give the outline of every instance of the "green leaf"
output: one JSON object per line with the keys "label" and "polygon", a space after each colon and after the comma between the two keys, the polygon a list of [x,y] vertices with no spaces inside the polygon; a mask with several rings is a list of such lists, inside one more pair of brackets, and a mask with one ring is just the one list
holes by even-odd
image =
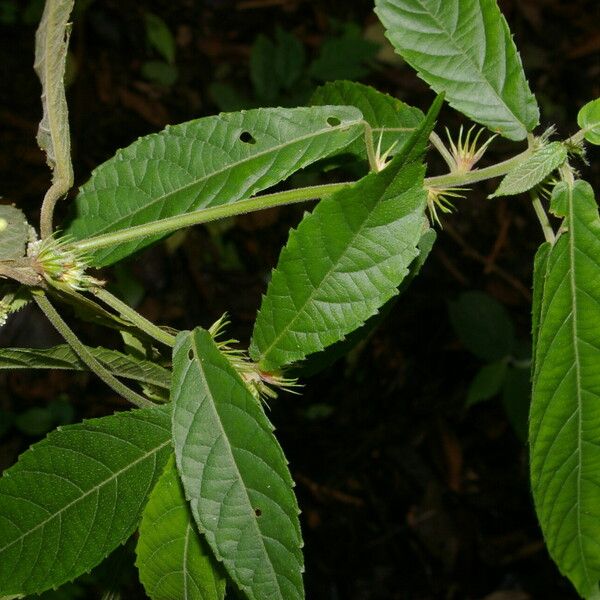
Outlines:
{"label": "green leaf", "polygon": [[[77,216],[65,233],[76,239],[117,231],[166,217],[233,202],[253,195],[285,179],[296,171],[345,147],[363,132],[362,115],[354,107],[313,107],[290,109],[259,109],[208,117],[167,128],[162,132],[141,138],[95,170],[90,180],[82,187],[76,200]],[[163,237],[158,235],[94,252],[90,260],[94,266],[109,265]]]}
{"label": "green leaf", "polygon": [[135,410],[59,428],[22,455],[16,464],[5,472],[0,480],[0,594],[37,593],[62,584],[88,571],[131,535],[137,526],[147,496],[170,454],[169,413],[167,408],[146,410]]}
{"label": "green leaf", "polygon": [[16,416],[14,423],[18,429],[29,436],[38,437],[46,433],[52,429],[54,425],[54,420],[51,412],[47,408],[33,407]]}
{"label": "green leaf", "polygon": [[505,175],[498,188],[489,198],[520,194],[526,192],[545,180],[547,177],[567,159],[567,151],[564,145],[559,142],[552,142],[537,150],[523,162],[519,164]]}
{"label": "green leaf", "polygon": [[420,129],[415,132],[402,151],[381,172],[369,174],[355,185],[338,193],[318,204],[314,211],[303,219],[297,230],[291,232],[288,242],[283,250],[258,314],[249,351],[251,356],[264,370],[271,371],[300,360],[340,340],[359,327],[396,293],[412,261],[418,254],[417,245],[426,226],[425,207],[426,193],[423,187],[424,168],[419,161],[441,103],[438,97]]}
{"label": "green leaf", "polygon": [[145,61],[141,68],[141,73],[144,78],[150,81],[166,87],[170,87],[176,82],[179,75],[178,70],[176,66],[160,60]]}
{"label": "green leaf", "polygon": [[0,205],[0,261],[19,259],[25,256],[27,243],[29,238],[30,228],[22,211],[10,205]]}
{"label": "green leaf", "polygon": [[136,552],[140,579],[147,593],[152,600],[223,600],[225,593],[225,581],[206,544],[199,534],[192,517],[176,468],[173,457],[168,462],[164,472],[151,493],[141,521]]}
{"label": "green leaf", "polygon": [[305,50],[301,42],[293,35],[278,27],[276,31],[275,42],[263,35],[258,36],[252,47],[250,61],[250,76],[256,93],[258,97],[267,101],[277,99],[282,90],[288,90],[300,79],[305,62]]}
{"label": "green leaf", "polygon": [[557,184],[553,194],[553,203],[566,219],[561,234],[549,252],[544,278],[539,276],[533,281],[536,286],[543,285],[534,365],[530,431],[531,481],[536,510],[549,552],[562,572],[571,580],[580,595],[587,598],[597,589],[600,578],[600,554],[597,549],[600,536],[600,445],[597,438],[600,427],[600,380],[598,367],[600,360],[600,221],[592,187],[583,181],[576,181],[572,186],[566,183]]}
{"label": "green leaf", "polygon": [[175,60],[175,40],[168,26],[163,19],[152,13],[146,13],[144,16],[146,31],[146,35],[149,43],[171,66]]}
{"label": "green leaf", "polygon": [[578,124],[584,130],[584,136],[587,141],[595,145],[600,145],[600,97],[588,103],[582,107],[578,114],[577,120]]}
{"label": "green leaf", "polygon": [[293,600],[303,598],[301,538],[297,504],[292,490],[293,484],[284,455],[273,433],[273,428],[262,409],[236,371],[221,353],[208,332],[199,328],[191,332],[182,332],[177,336],[173,358],[173,437],[177,465],[190,506],[200,532],[204,534],[216,557],[222,561],[231,578],[250,600]]}
{"label": "green leaf", "polygon": [[[47,349],[17,348],[0,348],[0,369],[49,369],[72,370],[88,370],[69,345],[64,344]],[[170,385],[170,371],[150,361],[142,360],[133,357],[110,349],[86,347],[90,353],[104,366],[112,373],[117,376],[168,389]]]}
{"label": "green leaf", "polygon": [[379,312],[368,319],[362,326],[348,334],[344,339],[329,346],[325,350],[310,355],[303,361],[295,366],[290,374],[293,377],[302,378],[309,377],[329,367],[342,357],[350,352],[362,341],[368,338],[381,324],[387,317],[395,305],[399,297],[409,286],[413,279],[417,276],[430,253],[437,236],[433,228],[429,228],[422,235],[418,245],[418,255],[410,265],[408,274],[403,280],[398,290],[398,294],[390,299],[380,308]]}
{"label": "green leaf", "polygon": [[387,36],[397,51],[436,92],[445,92],[449,104],[473,120],[510,139],[521,140],[539,123],[539,109],[526,80],[520,59],[506,22],[494,0],[376,0],[376,12],[386,29]]}
{"label": "green leaf", "polygon": [[[373,129],[375,144],[380,144],[382,152],[392,148],[391,154],[398,153],[417,127],[421,126],[424,116],[421,110],[412,107],[393,97],[380,92],[369,86],[349,81],[336,81],[320,86],[314,93],[311,99],[311,105],[345,105],[354,106],[361,111],[365,120]],[[347,150],[362,156],[366,155],[364,140],[357,140],[351,144]],[[382,132],[383,128],[393,130]]]}
{"label": "green leaf", "polygon": [[368,62],[375,57],[379,49],[378,44],[364,38],[361,29],[354,24],[345,25],[342,35],[326,39],[320,47],[319,55],[310,66],[309,74],[313,77],[322,81],[344,79],[353,80],[363,78],[369,73]]}
{"label": "green leaf", "polygon": [[449,310],[451,323],[464,347],[483,361],[490,362],[499,360],[510,354],[515,340],[513,323],[504,307],[488,294],[477,291],[470,291],[460,295],[456,301],[450,303]]}
{"label": "green leaf", "polygon": [[483,401],[491,399],[498,394],[504,381],[507,370],[507,364],[506,360],[501,360],[483,366],[477,373],[471,383],[467,393],[466,406],[468,407]]}

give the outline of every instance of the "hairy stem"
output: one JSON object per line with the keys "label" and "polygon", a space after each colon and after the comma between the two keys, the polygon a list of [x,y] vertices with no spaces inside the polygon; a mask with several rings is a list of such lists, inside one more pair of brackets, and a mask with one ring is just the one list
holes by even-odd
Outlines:
{"label": "hairy stem", "polygon": [[556,236],[541,202],[538,194],[534,192],[530,192],[533,207],[542,229],[545,239],[552,244],[555,242]]}
{"label": "hairy stem", "polygon": [[448,167],[452,170],[456,168],[456,163],[451,153],[449,152],[444,143],[437,133],[432,131],[429,137],[429,139],[435,148],[442,157],[446,163]]}
{"label": "hairy stem", "polygon": [[373,172],[377,172],[380,170],[374,145],[373,135],[373,131],[370,125],[364,120],[364,126],[365,130],[364,134],[365,146],[370,169]]}
{"label": "hairy stem", "polygon": [[33,299],[48,319],[82,361],[87,366],[105,383],[118,394],[122,396],[131,403],[142,408],[155,406],[152,402],[130,389],[115,377],[100,363],[95,358],[81,342],[52,305],[44,293],[34,293]]}
{"label": "hairy stem", "polygon": [[[146,237],[171,233],[179,229],[220,219],[285,205],[323,198],[355,184],[355,180],[337,183],[313,186],[247,198],[228,204],[198,210],[118,231],[100,235],[73,242],[73,247],[84,252],[91,252],[118,244],[141,239]],[[535,151],[530,147],[515,156],[491,166],[462,173],[448,173],[444,175],[425,178],[424,183],[426,188],[433,187],[439,189],[462,186],[506,175],[511,170],[529,157]],[[579,143],[583,138],[582,130],[565,140],[565,143]],[[368,157],[372,168],[375,156],[371,137],[366,135],[365,140],[370,139],[372,156]],[[430,140],[435,146],[434,138]],[[369,146],[367,141],[367,154]]]}
{"label": "hairy stem", "polygon": [[117,244],[140,239],[148,236],[168,234],[179,229],[220,219],[274,207],[301,202],[330,195],[353,184],[355,182],[343,182],[339,183],[314,186],[254,197],[237,201],[233,203],[199,210],[158,220],[147,224],[136,226],[120,231],[104,234],[72,243],[74,247],[85,252],[89,252]]}
{"label": "hairy stem", "polygon": [[132,308],[112,294],[103,288],[97,288],[92,291],[97,297],[120,314],[123,317],[128,320],[139,329],[157,341],[170,347],[173,347],[175,343],[175,337],[168,333],[145,318]]}

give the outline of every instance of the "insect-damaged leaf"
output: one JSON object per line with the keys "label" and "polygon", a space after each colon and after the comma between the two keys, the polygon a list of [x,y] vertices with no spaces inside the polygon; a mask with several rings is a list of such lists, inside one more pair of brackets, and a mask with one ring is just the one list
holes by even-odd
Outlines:
{"label": "insect-damaged leaf", "polygon": [[412,262],[419,253],[417,246],[426,227],[425,206],[427,194],[423,187],[424,168],[421,163],[421,156],[441,103],[439,97],[422,125],[405,144],[402,150],[381,172],[369,174],[352,187],[344,190],[323,201],[292,231],[274,272],[255,324],[250,350],[251,357],[267,372],[291,364],[340,340],[359,327],[396,293]]}
{"label": "insect-damaged leaf", "polygon": [[[320,107],[287,109],[267,108],[211,116],[167,128],[162,132],[141,138],[117,154],[94,171],[90,180],[82,187],[76,200],[77,217],[66,230],[67,235],[80,239],[148,223],[167,217],[234,202],[251,196],[284,180],[295,172],[345,147],[362,133],[364,128],[360,111],[352,107]],[[143,239],[114,245],[110,248],[95,251],[90,258],[95,266],[111,264],[159,239],[162,235],[153,235]]]}
{"label": "insect-damaged leaf", "polygon": [[213,340],[209,332],[199,328],[189,332],[182,332],[177,336],[173,357],[173,439],[178,470],[196,522],[215,555],[222,562],[230,577],[250,600],[297,600],[304,597],[302,579],[303,564],[298,509],[286,460],[262,407]]}

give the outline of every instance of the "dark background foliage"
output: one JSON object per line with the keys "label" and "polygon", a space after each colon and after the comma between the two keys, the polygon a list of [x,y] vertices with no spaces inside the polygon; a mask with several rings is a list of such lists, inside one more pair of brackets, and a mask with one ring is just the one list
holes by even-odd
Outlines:
{"label": "dark background foliage", "polygon": [[[519,433],[525,425],[527,395],[515,385],[467,409],[464,405],[475,375],[486,362],[471,352],[456,318],[451,322],[448,307],[466,292],[479,290],[502,305],[520,340],[528,339],[532,256],[543,238],[526,198],[485,199],[495,184],[486,182],[457,204],[458,212],[444,217],[438,241],[420,277],[400,299],[383,326],[342,361],[308,379],[302,396],[285,395],[271,404],[271,414],[296,479],[306,545],[306,596],[312,600],[471,598],[502,600],[576,597],[547,556],[533,510],[528,486],[527,451]],[[316,85],[330,78],[359,79],[425,110],[434,96],[406,65],[390,57],[369,1],[315,0],[119,0],[76,0],[68,88],[76,181],[83,184],[92,169],[138,137],[175,123],[225,110],[262,105],[292,105],[305,102]],[[299,221],[306,207],[296,206],[245,216],[218,226],[199,227],[177,235],[103,275],[148,318],[179,328],[209,325],[226,310],[231,314],[232,332],[245,344],[268,277],[289,229]],[[554,123],[563,137],[576,131],[575,114],[585,102],[600,95],[600,16],[597,0],[507,0],[500,3],[519,45],[528,77],[542,107],[542,128]],[[50,176],[34,138],[40,116],[39,85],[33,73],[33,38],[40,1],[2,0],[0,4],[0,179],[3,202],[16,202],[34,222]],[[92,376],[20,372],[0,376],[0,468],[9,467],[20,453],[55,424],[106,414],[126,406]],[[129,545],[80,583],[49,595],[54,598],[100,597],[106,586],[120,588],[124,598],[145,598],[132,573]],[[0,333],[1,345],[52,345],[58,337],[33,309],[13,316]],[[79,330],[85,341],[118,347],[118,337],[83,324]],[[498,139],[484,161],[499,161],[519,147]],[[580,165],[586,179],[598,183],[598,153],[589,155],[595,166]],[[456,131],[462,118],[445,108],[439,122]],[[278,73],[272,57],[285,54],[291,62]],[[315,181],[315,171],[295,177],[298,185]],[[527,364],[527,342],[512,353]],[[162,31],[149,14],[158,16],[171,34]],[[68,202],[62,203],[59,218],[68,219]],[[440,172],[443,166],[433,157],[430,172]]]}

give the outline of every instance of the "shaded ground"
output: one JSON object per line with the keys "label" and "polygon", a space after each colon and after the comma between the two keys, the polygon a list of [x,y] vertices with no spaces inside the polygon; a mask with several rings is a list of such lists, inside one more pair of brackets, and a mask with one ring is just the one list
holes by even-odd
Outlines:
{"label": "shaded ground", "polygon": [[[532,509],[528,484],[526,449],[513,430],[500,403],[495,400],[464,410],[466,391],[481,363],[462,347],[448,319],[447,304],[465,290],[484,290],[507,307],[521,339],[529,332],[531,259],[543,236],[525,199],[483,200],[492,189],[485,184],[459,205],[460,212],[448,217],[427,265],[380,330],[346,361],[307,380],[303,397],[287,396],[272,404],[272,416],[296,480],[306,542],[307,597],[313,600],[469,598],[508,599],[576,597],[547,557]],[[375,23],[369,2],[257,0],[191,2],[95,2],[75,20],[72,43],[76,71],[69,92],[76,178],[82,184],[92,168],[138,137],[174,123],[216,112],[228,102],[258,102],[247,71],[252,45],[259,32],[272,37],[277,26],[296,35],[310,58],[316,58],[327,41],[341,35],[338,21],[349,21],[363,31]],[[246,342],[267,279],[289,228],[298,222],[305,207],[290,207],[240,218],[223,230],[196,228],[169,246],[159,245],[130,260],[119,274],[105,274],[139,302],[139,309],[150,318],[181,329],[210,324],[227,309],[231,316],[235,336]],[[555,122],[561,136],[574,132],[577,108],[600,93],[598,6],[596,1],[539,1],[501,3],[521,50],[531,86],[539,97],[545,126]],[[2,55],[0,62],[0,181],[5,201],[18,203],[37,223],[37,209],[50,177],[33,139],[40,114],[38,85],[31,70],[34,24],[24,24],[21,11],[15,23],[0,24]],[[84,375],[15,373],[1,376],[0,409],[14,415],[61,398],[74,407],[74,419],[107,414],[124,405],[94,379]],[[152,83],[144,73],[145,64],[161,55],[150,46],[144,26],[145,8],[165,19],[176,40],[177,81],[170,85]],[[373,61],[361,79],[424,109],[433,96],[405,65]],[[36,312],[25,312],[12,319],[0,334],[2,345],[50,345],[57,338]],[[0,438],[0,468],[6,468],[35,439],[14,426]],[[118,345],[116,337],[84,326],[81,335],[97,344]],[[514,149],[499,140],[488,158],[497,162]],[[299,97],[318,81],[304,73],[294,93]],[[447,108],[440,121],[455,129],[460,120]],[[122,597],[145,597],[131,581]],[[226,94],[213,87],[215,80],[230,88]],[[598,167],[584,173],[598,183]],[[274,103],[292,101],[283,94]]]}

